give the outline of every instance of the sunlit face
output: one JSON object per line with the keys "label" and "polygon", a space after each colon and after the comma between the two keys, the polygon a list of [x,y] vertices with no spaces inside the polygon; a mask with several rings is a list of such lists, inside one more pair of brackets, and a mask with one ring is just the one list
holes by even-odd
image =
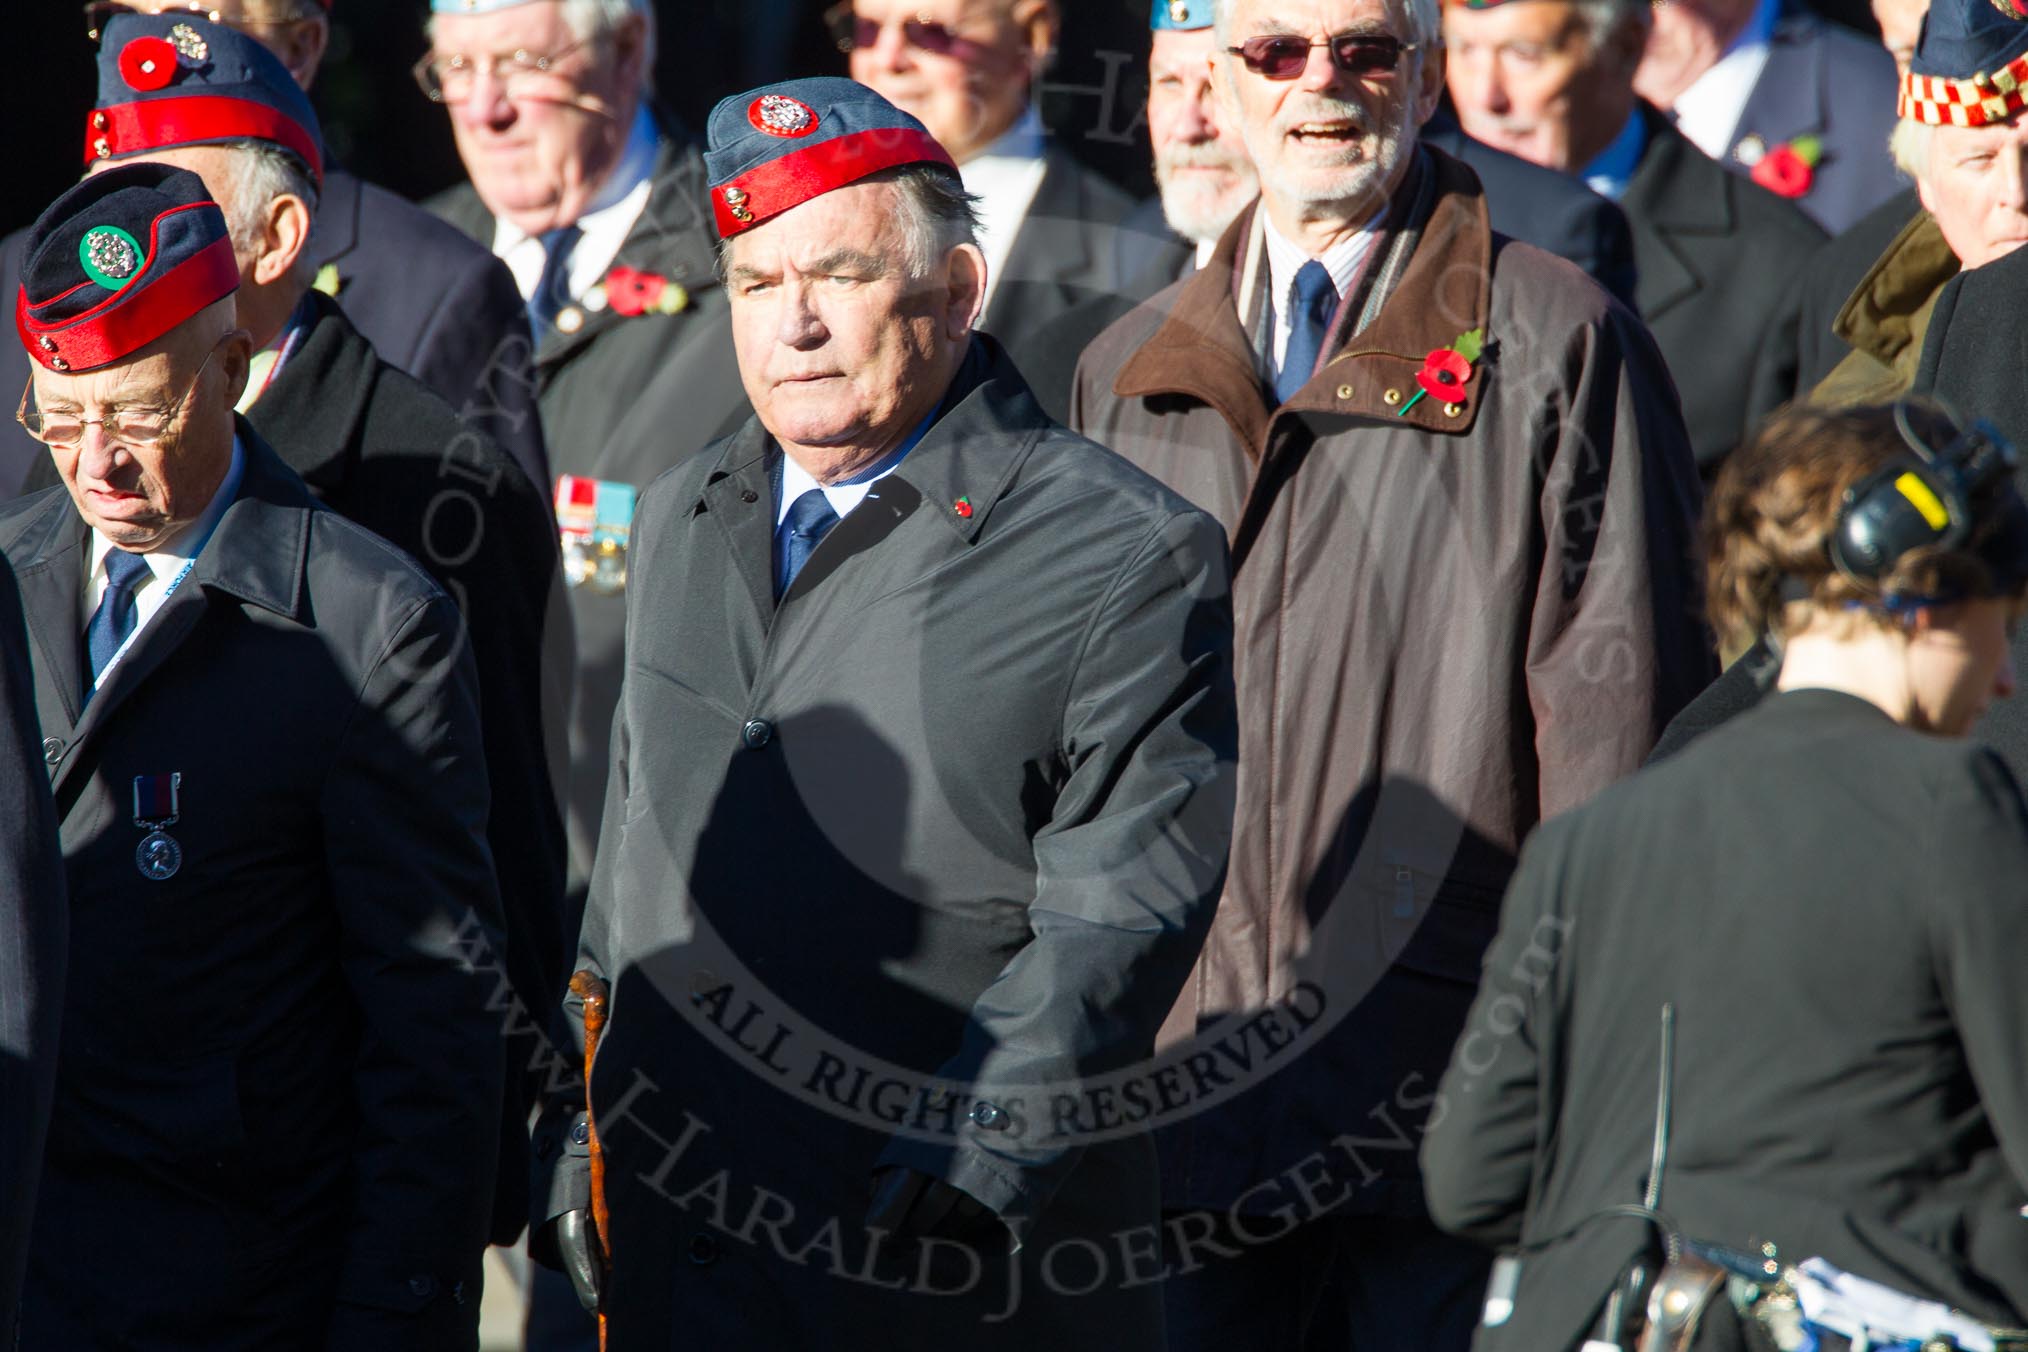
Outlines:
{"label": "sunlit face", "polygon": [[976,312],[978,287],[967,282],[983,279],[983,262],[974,246],[961,246],[922,278],[911,278],[901,191],[889,183],[856,183],[817,197],[732,239],[725,263],[735,346],[745,391],[763,426],[789,449],[812,448],[833,453],[890,446],[913,428],[941,397]]}
{"label": "sunlit face", "polygon": [[1446,4],[1447,85],[1464,131],[1475,139],[1542,166],[1565,172],[1578,172],[1621,130],[1632,107],[1631,76],[1636,53],[1631,44],[1596,44],[1581,11],[1569,0],[1521,0],[1484,9]]}
{"label": "sunlit face", "polygon": [[[574,223],[585,211],[617,161],[637,105],[645,29],[631,20],[611,44],[582,43],[563,18],[561,0],[537,0],[486,14],[441,14],[434,19],[432,50],[440,59],[463,55],[474,63],[470,86],[462,98],[445,100],[458,150],[473,185],[489,210],[533,235]],[[549,71],[503,74],[498,64],[518,51],[553,60]]]}
{"label": "sunlit face", "polygon": [[35,406],[46,413],[75,412],[88,419],[110,418],[117,409],[180,409],[155,444],[127,444],[118,433],[92,421],[77,445],[49,447],[54,464],[82,518],[120,547],[142,553],[154,549],[201,516],[229,468],[233,434],[233,406],[243,388],[252,344],[243,329],[220,335],[230,322],[230,309],[215,306],[127,361],[89,372],[60,374],[37,366],[32,374]]}
{"label": "sunlit face", "polygon": [[[855,0],[851,11],[859,20],[878,26],[878,37],[870,46],[854,47],[849,60],[850,75],[924,123],[928,131],[961,165],[1011,129],[1028,103],[1032,71],[1050,43],[1042,0]],[[912,21],[927,44],[912,39],[907,27]]]}
{"label": "sunlit face", "polygon": [[1219,118],[1211,81],[1212,64],[1217,45],[1213,30],[1159,30],[1152,34],[1148,120],[1155,172],[1166,220],[1179,234],[1198,242],[1215,239],[1258,192],[1256,176],[1237,130]]}
{"label": "sunlit face", "polygon": [[1910,635],[1906,654],[1911,701],[1910,727],[1947,736],[1967,735],[1994,699],[2010,698],[2016,689],[2008,631],[2020,618],[2022,603],[2009,597],[1966,601],[1928,611],[1928,620]]}
{"label": "sunlit face", "polygon": [[[1222,116],[1235,122],[1269,200],[1301,215],[1334,215],[1349,222],[1363,219],[1382,204],[1399,181],[1421,125],[1434,110],[1441,89],[1442,63],[1439,53],[1406,52],[1393,70],[1374,76],[1356,76],[1339,70],[1324,46],[1312,48],[1302,74],[1291,80],[1273,80],[1249,70],[1240,56],[1221,51],[1214,69]],[[1345,34],[1387,35],[1410,42],[1405,19],[1384,0],[1235,0],[1227,45],[1237,46],[1254,36],[1289,36],[1320,43]]]}
{"label": "sunlit face", "polygon": [[2013,123],[1970,129],[1944,125],[1930,128],[1926,159],[1917,183],[1922,204],[1935,219],[1949,245],[1966,269],[1979,267],[2005,256],[2028,239],[2028,118],[2017,118]]}

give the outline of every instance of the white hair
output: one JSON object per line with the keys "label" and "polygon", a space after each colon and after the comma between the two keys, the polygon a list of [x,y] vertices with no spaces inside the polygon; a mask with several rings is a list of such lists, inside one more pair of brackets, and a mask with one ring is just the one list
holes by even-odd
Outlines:
{"label": "white hair", "polygon": [[[630,17],[638,17],[643,25],[643,48],[639,88],[644,95],[652,93],[657,43],[656,17],[653,0],[560,0],[560,17],[578,41],[598,47],[609,46],[611,38]],[[434,45],[436,33],[436,18],[433,14],[425,25],[425,34]]]}
{"label": "white hair", "polygon": [[1891,134],[1888,147],[1892,159],[1897,168],[1912,179],[1921,179],[1928,171],[1934,126],[1914,120],[1904,118],[1898,120]]}
{"label": "white hair", "polygon": [[[1389,0],[1406,19],[1408,31],[1405,39],[1425,52],[1441,43],[1441,21],[1440,0]],[[1231,45],[1231,24],[1237,0],[1214,0],[1213,9],[1214,32],[1221,48]]]}
{"label": "white hair", "polygon": [[[294,195],[304,202],[314,223],[319,197],[316,182],[296,155],[268,141],[244,140],[230,143],[232,169],[226,182],[208,185],[226,217],[235,256],[243,257],[254,252],[264,240],[267,204],[284,195]],[[314,255],[307,237],[293,264],[289,281],[300,290],[307,290],[315,275]]]}
{"label": "white hair", "polygon": [[[956,174],[940,165],[921,163],[894,167],[868,176],[860,182],[893,184],[904,204],[901,221],[907,273],[911,280],[927,279],[940,261],[961,244],[977,244],[979,196],[966,191]],[[717,252],[719,273],[722,281],[728,268],[731,240],[720,240]]]}

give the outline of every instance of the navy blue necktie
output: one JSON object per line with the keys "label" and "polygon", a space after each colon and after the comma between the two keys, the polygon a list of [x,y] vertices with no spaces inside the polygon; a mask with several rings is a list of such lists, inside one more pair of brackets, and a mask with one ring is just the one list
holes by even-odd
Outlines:
{"label": "navy blue necktie", "polygon": [[101,601],[87,624],[86,641],[94,683],[124,642],[134,631],[136,623],[136,590],[151,572],[143,555],[113,548],[104,560],[107,582]]}
{"label": "navy blue necktie", "polygon": [[538,342],[547,337],[557,315],[567,300],[567,265],[569,257],[582,235],[581,229],[574,224],[546,233],[542,238],[545,255],[544,267],[527,305],[531,325]]}
{"label": "navy blue necktie", "polygon": [[1314,371],[1339,299],[1328,270],[1319,262],[1311,259],[1299,269],[1294,280],[1295,299],[1285,357],[1275,384],[1278,401],[1285,403],[1307,383]]}
{"label": "navy blue necktie", "polygon": [[820,489],[813,488],[806,491],[793,502],[778,535],[777,601],[785,595],[821,540],[841,520]]}

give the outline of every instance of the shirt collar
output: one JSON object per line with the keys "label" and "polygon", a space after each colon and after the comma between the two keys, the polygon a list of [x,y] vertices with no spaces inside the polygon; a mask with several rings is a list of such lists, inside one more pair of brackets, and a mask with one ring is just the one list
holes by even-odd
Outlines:
{"label": "shirt collar", "polygon": [[1678,130],[1707,154],[1722,160],[1730,148],[1730,142],[1745,106],[1768,61],[1773,33],[1779,16],[1780,0],[1759,0],[1747,24],[1727,47],[1716,62],[1678,95],[1671,108]]}
{"label": "shirt collar", "polygon": [[[172,579],[201,551],[227,508],[236,497],[244,468],[244,451],[239,437],[235,434],[230,462],[226,474],[200,517],[142,556],[156,581],[166,583]],[[102,532],[95,528],[91,532],[91,569],[87,575],[88,581],[100,576],[107,556],[115,546]]]}
{"label": "shirt collar", "polygon": [[866,498],[875,483],[893,472],[929,431],[943,409],[940,402],[894,450],[873,465],[851,477],[828,485],[819,484],[812,475],[791,457],[784,453],[776,505],[778,530],[787,517],[790,506],[810,489],[820,489],[841,520]]}
{"label": "shirt collar", "polygon": [[1043,157],[1046,147],[1046,132],[1037,108],[1031,103],[1011,127],[964,166],[968,172],[972,165],[982,161],[999,160],[1033,161]]}
{"label": "shirt collar", "polygon": [[[1312,256],[1280,233],[1263,203],[1258,217],[1265,226],[1265,243],[1274,303],[1278,314],[1287,308],[1297,272]],[[1354,234],[1329,248],[1317,261],[1325,267],[1341,300],[1351,291],[1384,214],[1377,210]]]}
{"label": "shirt collar", "polygon": [[[655,154],[661,150],[661,128],[655,127],[655,118],[644,103],[637,110],[619,159],[575,224],[585,235],[605,235],[613,225],[621,226],[621,238],[625,236],[647,203],[655,169]],[[495,217],[493,224],[493,254],[506,255],[530,239],[538,239],[505,217]],[[572,257],[584,252],[581,246]],[[620,246],[614,238],[614,249]]]}
{"label": "shirt collar", "polygon": [[1587,186],[1603,196],[1617,200],[1623,195],[1638,165],[1645,148],[1645,128],[1637,106],[1630,111],[1626,122],[1618,134],[1582,170],[1580,176]]}

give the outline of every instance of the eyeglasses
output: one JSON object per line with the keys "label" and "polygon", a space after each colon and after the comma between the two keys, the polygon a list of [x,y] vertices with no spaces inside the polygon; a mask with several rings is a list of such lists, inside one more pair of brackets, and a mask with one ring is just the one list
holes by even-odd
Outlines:
{"label": "eyeglasses", "polygon": [[33,389],[32,373],[14,417],[32,437],[48,445],[69,449],[82,443],[87,426],[100,425],[108,437],[132,448],[157,445],[187,404],[225,335],[214,344],[176,404],[164,409],[141,407],[111,407],[99,418],[87,419],[72,411],[46,412],[28,409],[28,401]]}
{"label": "eyeglasses", "polygon": [[[999,53],[994,46],[955,34],[947,25],[930,19],[926,12],[920,12],[913,18],[904,20],[900,25],[903,37],[913,47],[962,62],[976,64],[993,60]],[[840,51],[849,54],[856,50],[873,47],[878,43],[883,26],[880,22],[856,14],[851,0],[844,0],[825,12],[824,20]]]}
{"label": "eyeglasses", "polygon": [[[278,29],[319,15],[308,3],[298,3],[289,18],[260,20],[252,18],[241,5],[218,6],[202,3],[198,0],[166,5],[159,12],[167,14],[186,14],[238,30],[257,29]],[[115,0],[93,0],[83,6],[89,41],[98,42],[105,26],[113,16],[123,13],[144,14],[158,12]]]}
{"label": "eyeglasses", "polygon": [[1292,36],[1258,36],[1225,50],[1242,58],[1249,70],[1271,80],[1283,81],[1298,78],[1307,67],[1311,50],[1321,47],[1328,49],[1335,68],[1347,74],[1370,78],[1394,73],[1403,54],[1417,50],[1418,46],[1384,34],[1342,34],[1319,43]]}
{"label": "eyeglasses", "polygon": [[522,49],[489,58],[476,58],[462,53],[442,54],[427,52],[410,70],[419,88],[434,103],[459,103],[470,97],[482,63],[496,83],[502,85],[509,99],[540,92],[559,92],[564,78],[554,73],[555,67],[566,57],[587,44],[581,39],[553,52],[541,55]]}

